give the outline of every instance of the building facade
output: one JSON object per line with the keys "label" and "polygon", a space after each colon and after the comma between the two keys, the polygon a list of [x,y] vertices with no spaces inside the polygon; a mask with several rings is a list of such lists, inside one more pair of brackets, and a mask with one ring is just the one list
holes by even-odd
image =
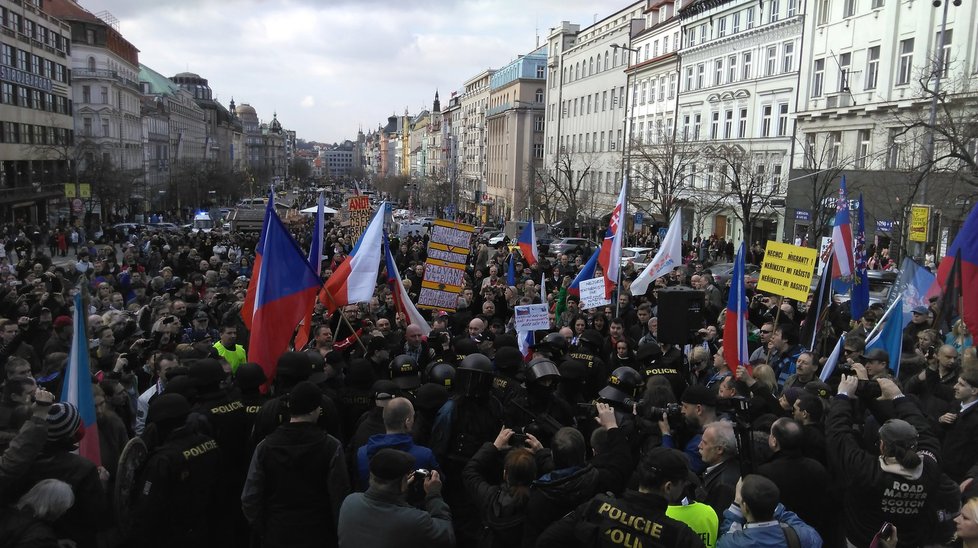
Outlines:
{"label": "building facade", "polygon": [[488,142],[487,155],[486,202],[488,206],[488,216],[499,222],[514,219],[529,219],[533,212],[530,200],[533,175],[543,168],[545,119],[545,98],[547,67],[546,46],[518,58],[495,72],[490,78],[490,94],[486,117],[486,125]]}
{"label": "building facade", "polygon": [[71,49],[71,26],[41,10],[38,0],[0,0],[0,124],[0,222],[19,224],[53,222],[69,210],[64,198],[65,184],[72,185],[67,194],[75,196],[74,159],[74,130],[69,72]]}
{"label": "building facade", "polygon": [[488,220],[487,216],[489,203],[485,201],[486,191],[487,164],[486,159],[487,135],[485,121],[490,92],[490,79],[495,71],[487,68],[465,82],[459,103],[460,116],[458,125],[460,174],[458,190],[460,198],[459,206],[461,210],[473,215],[479,222],[484,223]]}
{"label": "building facade", "polygon": [[[809,15],[806,20],[803,67],[798,96],[797,138],[787,204],[788,234],[797,241],[812,241],[828,233],[840,174],[845,174],[852,198],[861,192],[865,198],[867,242],[886,247],[904,240],[910,203],[931,204],[928,241],[941,255],[974,202],[973,167],[950,155],[963,153],[974,158],[974,121],[978,116],[978,42],[975,37],[978,3],[945,1],[937,8],[929,2],[809,0]],[[930,156],[930,127],[936,127],[935,152]],[[931,107],[937,107],[936,125],[930,125]],[[932,101],[937,88],[944,96],[938,104]],[[937,161],[932,172],[924,173],[932,157]],[[940,35],[946,12],[943,41]]]}
{"label": "building facade", "polygon": [[93,197],[100,202],[103,216],[118,213],[129,204],[132,190],[140,185],[144,162],[141,111],[141,91],[138,83],[139,73],[138,49],[118,31],[118,21],[105,12],[96,17],[72,0],[50,0],[44,4],[51,14],[67,22],[71,28],[71,78],[78,172],[92,187]]}

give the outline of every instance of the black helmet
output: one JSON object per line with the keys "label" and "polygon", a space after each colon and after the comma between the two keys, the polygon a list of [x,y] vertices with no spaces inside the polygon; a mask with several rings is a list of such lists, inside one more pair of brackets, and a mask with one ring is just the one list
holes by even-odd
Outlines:
{"label": "black helmet", "polygon": [[492,374],[493,372],[492,362],[488,357],[480,353],[474,353],[468,355],[461,360],[458,367],[459,371],[469,371],[479,373]]}
{"label": "black helmet", "polygon": [[547,334],[542,341],[533,346],[534,350],[541,351],[549,354],[551,358],[558,361],[566,354],[569,345],[566,339],[560,334],[555,332]]}
{"label": "black helmet", "polygon": [[252,362],[247,362],[238,366],[234,374],[235,383],[241,390],[251,390],[256,389],[267,382],[267,377],[264,371],[259,364]]}
{"label": "black helmet", "polygon": [[603,338],[599,331],[592,329],[585,329],[579,337],[578,340],[580,345],[587,345],[592,350],[596,351],[601,350],[603,343]]}
{"label": "black helmet", "polygon": [[495,358],[495,362],[498,369],[502,371],[509,371],[518,369],[523,361],[523,356],[517,348],[507,346],[496,349]]}
{"label": "black helmet", "polygon": [[550,359],[541,357],[533,360],[527,366],[524,376],[527,383],[531,383],[548,378],[556,382],[561,376],[557,367]]}
{"label": "black helmet", "polygon": [[416,360],[412,357],[408,355],[403,354],[395,357],[391,362],[389,368],[391,380],[402,390],[412,390],[417,388],[421,385],[420,370]]}
{"label": "black helmet", "polygon": [[457,391],[467,397],[479,398],[487,396],[493,379],[493,368],[490,359],[481,353],[475,353],[467,356],[461,360],[454,380]]}
{"label": "black helmet", "polygon": [[614,388],[625,393],[631,398],[635,398],[638,392],[642,387],[642,376],[633,368],[627,366],[623,366],[615,369],[609,378],[606,387]]}
{"label": "black helmet", "polygon": [[427,382],[440,385],[447,389],[451,389],[455,373],[455,368],[446,363],[441,362],[435,363],[428,366],[426,373]]}

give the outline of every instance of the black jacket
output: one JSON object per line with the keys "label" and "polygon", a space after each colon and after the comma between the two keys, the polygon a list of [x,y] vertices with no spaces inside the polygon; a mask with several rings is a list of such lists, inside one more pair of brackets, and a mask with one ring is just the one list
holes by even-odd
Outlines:
{"label": "black jacket", "polygon": [[948,476],[956,482],[962,482],[967,475],[968,470],[978,462],[978,404],[972,406],[961,414],[959,402],[955,402],[947,411],[959,414],[956,419],[951,425],[942,424],[944,432],[941,457],[942,468]]}
{"label": "black jacket", "polygon": [[531,485],[530,497],[526,511],[526,518],[522,546],[526,548],[534,546],[538,537],[548,525],[599,493],[606,492],[618,493],[622,492],[628,479],[632,466],[628,443],[620,427],[608,430],[608,450],[595,456],[590,463],[582,467],[566,468],[546,473]]}
{"label": "black jacket", "polygon": [[697,497],[700,501],[710,505],[719,516],[723,515],[723,511],[727,509],[734,500],[736,487],[741,475],[741,470],[739,462],[736,458],[730,458],[703,473],[701,491],[697,491],[701,496]]}
{"label": "black jacket", "polygon": [[527,500],[513,496],[506,485],[491,484],[487,478],[498,474],[502,467],[504,454],[491,443],[485,443],[468,462],[462,472],[464,484],[469,494],[478,506],[483,516],[484,530],[486,545],[495,548],[512,548],[521,545],[522,541]]}
{"label": "black jacket", "polygon": [[[573,512],[551,525],[540,537],[536,546],[542,548],[613,546],[609,539],[630,539],[632,544],[620,542],[616,545],[639,546],[650,548],[663,547],[703,548],[703,540],[685,524],[666,516],[667,501],[660,495],[627,490],[622,497],[599,495],[581,505]],[[648,534],[653,529],[656,534]],[[615,510],[621,512],[613,514]]]}
{"label": "black jacket", "polygon": [[778,451],[772,460],[758,467],[757,473],[770,479],[778,486],[780,493],[780,500],[786,508],[794,512],[805,522],[817,530],[823,539],[831,538],[825,518],[829,516],[829,510],[835,506],[834,501],[830,503],[829,488],[833,480],[824,466],[816,460],[807,456],[801,451]]}
{"label": "black jacket", "polygon": [[337,522],[342,501],[351,490],[341,443],[313,423],[289,423],[281,426],[259,444],[253,456],[241,498],[243,510],[252,527],[263,539],[263,545],[269,547],[287,546],[292,547],[337,546]]}
{"label": "black jacket", "polygon": [[[846,538],[858,547],[867,547],[884,522],[893,523],[900,533],[898,546],[907,548],[925,545],[932,541],[932,499],[936,496],[941,480],[941,469],[930,456],[924,456],[919,470],[907,470],[894,463],[884,468],[878,455],[861,448],[852,428],[854,402],[845,397],[836,397],[831,403],[826,423],[827,446],[834,476],[848,478],[843,504],[844,527]],[[936,452],[936,440],[929,435],[925,419],[913,402],[904,397],[893,401],[894,414],[918,428],[918,451]]]}

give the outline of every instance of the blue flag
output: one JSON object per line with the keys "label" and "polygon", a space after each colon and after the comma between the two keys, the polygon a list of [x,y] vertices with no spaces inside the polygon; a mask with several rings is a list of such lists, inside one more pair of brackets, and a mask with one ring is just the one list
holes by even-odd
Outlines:
{"label": "blue flag", "polygon": [[903,331],[905,324],[902,316],[903,298],[899,297],[886,312],[881,320],[882,327],[877,328],[867,341],[866,351],[877,348],[887,351],[889,357],[889,367],[895,378],[899,373],[902,349]]}
{"label": "blue flag", "polygon": [[854,256],[854,272],[850,303],[852,320],[858,320],[863,316],[869,305],[869,286],[867,272],[867,262],[865,246],[864,210],[862,193],[860,193],[858,204],[857,229],[854,238],[853,252]]}
{"label": "blue flag", "polygon": [[514,258],[512,252],[509,257],[507,275],[507,285],[513,287],[516,285],[515,273],[514,262]]}

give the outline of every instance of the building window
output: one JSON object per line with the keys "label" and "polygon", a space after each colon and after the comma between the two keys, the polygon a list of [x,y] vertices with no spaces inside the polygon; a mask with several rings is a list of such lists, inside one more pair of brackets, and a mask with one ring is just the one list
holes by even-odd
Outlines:
{"label": "building window", "polygon": [[694,140],[699,140],[700,135],[701,123],[701,114],[695,114],[694,117],[693,132]]}
{"label": "building window", "polygon": [[818,0],[817,9],[817,25],[825,25],[829,22],[830,18],[830,4],[831,0]]}
{"label": "building window", "polygon": [[108,104],[109,101],[108,96],[108,88],[104,86],[102,87],[101,88],[101,103],[104,104]]}
{"label": "building window", "polygon": [[27,52],[20,50],[16,50],[17,68],[23,71],[27,71],[28,69]]}
{"label": "building window", "polygon": [[769,6],[770,6],[769,18],[769,22],[772,23],[779,21],[780,11],[780,0],[770,0]]}
{"label": "building window", "polygon": [[607,94],[608,92],[606,90],[602,92],[602,111],[606,111],[607,109]]}
{"label": "building window", "polygon": [[794,43],[790,41],[784,43],[783,46],[784,57],[783,58],[783,72],[788,73],[793,71],[793,65]]}
{"label": "building window", "polygon": [[544,156],[544,147],[542,143],[533,143],[533,155],[535,159],[542,159]]}
{"label": "building window", "polygon": [[753,28],[755,19],[755,8],[751,7],[746,10],[746,30]]}
{"label": "building window", "polygon": [[535,93],[535,101],[538,103],[543,103],[545,99],[545,94],[543,89],[537,89]]}
{"label": "building window", "polygon": [[3,81],[0,85],[0,103],[5,104],[14,104],[14,88],[12,84]]}
{"label": "building window", "polygon": [[686,72],[685,91],[689,91],[693,89],[693,81],[694,71],[693,67],[687,67]]}
{"label": "building window", "polygon": [[856,0],[844,0],[843,7],[843,18],[848,18],[854,16],[856,11]]}
{"label": "building window", "polygon": [[727,82],[732,83],[736,81],[737,71],[737,55],[730,55],[727,59]]}
{"label": "building window", "polygon": [[93,137],[92,128],[92,119],[87,117],[83,119],[83,128],[82,132],[85,137]]}
{"label": "building window", "polygon": [[742,65],[742,76],[741,80],[749,80],[751,76],[752,52],[743,52],[742,57],[743,62]]}
{"label": "building window", "polygon": [[871,141],[871,130],[867,129],[862,129],[858,131],[858,150],[857,157],[855,160],[855,167],[859,169],[865,169],[867,165],[867,158],[869,154]]}
{"label": "building window", "polygon": [[900,41],[899,56],[899,61],[897,79],[897,85],[904,85],[909,84],[911,76],[914,45],[914,37]]}
{"label": "building window", "polygon": [[840,69],[839,88],[839,92],[847,92],[850,90],[849,83],[851,60],[851,53],[839,54],[838,61]]}
{"label": "building window", "polygon": [[718,58],[715,62],[715,76],[714,85],[718,86],[723,84],[723,60]]}
{"label": "building window", "polygon": [[545,121],[543,116],[536,116],[534,119],[534,131],[539,132],[543,132],[545,128]]}
{"label": "building window", "polygon": [[761,137],[767,137],[771,136],[772,111],[773,111],[772,105],[766,105],[762,107],[762,118]]}
{"label": "building window", "polygon": [[829,167],[837,167],[841,158],[842,146],[842,132],[831,132],[831,147],[829,157]]}
{"label": "building window", "polygon": [[686,40],[687,47],[691,47],[696,45],[696,38],[695,29],[689,28],[686,32],[685,40]]}
{"label": "building window", "polygon": [[696,89],[703,89],[705,82],[705,64],[700,62],[697,67]]}
{"label": "building window", "polygon": [[740,110],[738,122],[738,138],[746,138],[746,133],[748,121],[748,108],[741,108]]}
{"label": "building window", "polygon": [[82,86],[82,103],[91,103],[91,91],[90,86]]}
{"label": "building window", "polygon": [[707,40],[708,36],[708,29],[706,24],[704,24],[699,26],[699,42],[704,44]]}
{"label": "building window", "polygon": [[[941,48],[941,62],[942,72],[941,77],[945,79],[948,75],[949,67],[951,60],[951,46],[953,34],[953,29],[945,29],[943,44]],[[939,32],[935,40],[935,44],[941,44]]]}
{"label": "building window", "polygon": [[716,111],[712,113],[711,122],[711,132],[710,130],[711,139],[715,140],[719,138],[720,116],[719,112]]}
{"label": "building window", "polygon": [[727,28],[727,18],[722,16],[719,20],[718,29],[718,37],[722,37],[726,36]]}
{"label": "building window", "polygon": [[0,44],[0,64],[8,66],[13,66],[13,47],[7,44]]}
{"label": "building window", "polygon": [[724,126],[724,132],[723,139],[729,139],[733,137],[732,133],[733,129],[733,109],[729,109],[725,111]]}
{"label": "building window", "polygon": [[[662,46],[663,50],[663,54],[669,53],[670,51],[669,47],[670,41],[669,36],[667,35],[663,37],[663,44]],[[677,35],[678,37],[678,32]]]}
{"label": "building window", "polygon": [[777,136],[786,136],[788,133],[788,126],[789,118],[788,114],[789,110],[788,103],[779,103],[778,108],[778,119]]}
{"label": "building window", "polygon": [[792,17],[796,15],[797,5],[798,0],[787,0],[787,17]]}
{"label": "building window", "polygon": [[668,98],[671,99],[675,97],[677,78],[676,72],[671,72],[669,80],[669,89]]}
{"label": "building window", "polygon": [[872,0],[871,8],[874,9],[878,9],[884,7],[885,3],[885,0]]}
{"label": "building window", "polygon": [[639,104],[645,104],[647,100],[648,90],[648,80],[643,80],[641,86],[641,93],[639,97]]}
{"label": "building window", "polygon": [[824,75],[825,59],[816,59],[814,62],[814,69],[812,79],[812,97],[819,97],[823,94]]}
{"label": "building window", "polygon": [[880,46],[875,46],[868,49],[867,54],[867,64],[865,90],[869,90],[876,89],[878,80],[880,53]]}
{"label": "building window", "polygon": [[691,118],[689,115],[685,115],[683,119],[683,140],[690,140],[690,128]]}
{"label": "building window", "polygon": [[731,33],[738,33],[740,30],[740,13],[739,11],[732,14],[732,18]]}
{"label": "building window", "polygon": [[777,72],[776,68],[777,54],[777,46],[769,46],[767,49],[766,74],[768,76],[774,76]]}
{"label": "building window", "polygon": [[803,153],[804,153],[804,167],[808,169],[813,169],[815,166],[816,152],[816,133],[805,133],[805,141]]}
{"label": "building window", "polygon": [[658,100],[663,102],[665,91],[665,77],[663,74],[658,80]]}
{"label": "building window", "polygon": [[542,64],[536,66],[536,78],[541,79],[545,78],[546,74],[546,66]]}

